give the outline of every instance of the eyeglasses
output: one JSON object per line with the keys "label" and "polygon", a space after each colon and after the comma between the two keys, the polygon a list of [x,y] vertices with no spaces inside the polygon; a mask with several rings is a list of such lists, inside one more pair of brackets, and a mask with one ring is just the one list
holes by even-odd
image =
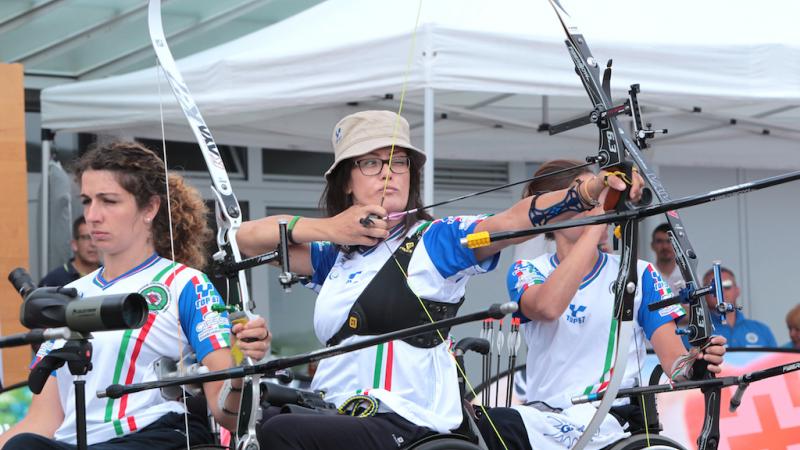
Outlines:
{"label": "eyeglasses", "polygon": [[364,176],[374,176],[381,173],[385,164],[389,164],[391,172],[397,174],[402,174],[408,172],[411,164],[411,158],[408,156],[399,156],[391,158],[391,165],[390,160],[377,158],[368,158],[355,161],[354,163],[359,169]]}
{"label": "eyeglasses", "polygon": [[658,245],[665,244],[670,244],[670,240],[665,238],[657,238],[652,241],[653,243]]}

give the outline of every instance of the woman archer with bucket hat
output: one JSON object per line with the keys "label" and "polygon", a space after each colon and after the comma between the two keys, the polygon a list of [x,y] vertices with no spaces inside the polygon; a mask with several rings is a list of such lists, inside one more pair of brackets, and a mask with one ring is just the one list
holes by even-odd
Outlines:
{"label": "woman archer with bucket hat", "polygon": [[[625,183],[617,177],[603,173],[564,189],[522,199],[507,209],[494,215],[452,216],[434,221],[422,207],[420,177],[426,158],[424,151],[411,144],[408,121],[390,111],[363,111],[346,116],[335,125],[332,135],[334,162],[325,174],[326,186],[321,199],[327,218],[276,215],[244,223],[238,233],[240,249],[252,256],[274,249],[279,243],[279,221],[288,221],[292,271],[311,277],[307,286],[318,292],[314,316],[314,330],[320,342],[327,345],[348,344],[379,334],[455,316],[464,299],[466,283],[473,276],[495,268],[502,248],[521,241],[505,240],[477,250],[462,247],[459,240],[471,233],[516,230],[567,219],[594,206],[604,189],[625,190]],[[326,392],[326,400],[335,404],[340,414],[323,415],[283,414],[266,417],[259,428],[259,442],[266,449],[360,449],[401,448],[431,433],[447,433],[463,421],[455,364],[444,332],[445,343],[437,333],[399,340],[326,359],[320,362],[311,387]],[[640,198],[642,181],[636,174],[631,191],[633,200]]]}

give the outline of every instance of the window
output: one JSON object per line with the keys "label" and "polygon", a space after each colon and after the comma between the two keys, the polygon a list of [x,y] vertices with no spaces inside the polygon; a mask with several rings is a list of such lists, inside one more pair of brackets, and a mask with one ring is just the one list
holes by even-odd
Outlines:
{"label": "window", "polygon": [[[208,176],[208,170],[200,149],[197,143],[166,141],[168,165],[170,170],[183,171],[186,176]],[[230,180],[243,180],[247,178],[247,156],[246,147],[217,145]],[[137,138],[136,140],[153,150],[162,157],[162,140]]]}
{"label": "window", "polygon": [[262,174],[269,176],[302,176],[319,178],[324,174],[333,162],[333,154],[329,153],[300,151],[280,150],[270,149],[262,149]]}

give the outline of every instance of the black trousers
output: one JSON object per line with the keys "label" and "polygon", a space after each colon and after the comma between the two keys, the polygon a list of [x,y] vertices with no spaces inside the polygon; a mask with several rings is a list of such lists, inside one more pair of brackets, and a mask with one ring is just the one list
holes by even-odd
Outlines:
{"label": "black trousers", "polygon": [[[89,445],[88,450],[137,450],[141,449],[156,450],[178,450],[186,448],[186,442],[184,414],[168,413],[155,422],[136,432],[100,443]],[[3,450],[76,450],[77,446],[47,438],[43,436],[31,433],[23,433],[13,437],[3,446]],[[207,444],[214,443],[208,424],[200,417],[189,415],[189,432],[191,445]]]}
{"label": "black trousers", "polygon": [[258,439],[262,449],[270,450],[375,450],[403,448],[433,433],[430,429],[418,426],[394,413],[377,414],[371,417],[357,417],[334,414],[277,414],[277,408],[272,407],[264,410],[265,418],[260,425]]}
{"label": "black trousers", "polygon": [[[491,424],[485,415],[478,420],[477,425],[486,443],[489,450],[502,450],[506,448],[509,450],[532,450],[524,423],[518,411],[511,408],[487,408],[488,415],[491,419]],[[502,437],[502,443],[498,436]]]}

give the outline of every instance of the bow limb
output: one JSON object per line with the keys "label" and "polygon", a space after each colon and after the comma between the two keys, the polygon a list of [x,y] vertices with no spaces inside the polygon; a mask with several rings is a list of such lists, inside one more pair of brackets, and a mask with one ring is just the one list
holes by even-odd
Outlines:
{"label": "bow limb", "polygon": [[[218,230],[217,235],[218,253],[213,256],[215,260],[225,262],[238,262],[242,260],[236,239],[236,235],[242,221],[242,214],[216,143],[179,71],[166,41],[161,18],[161,0],[149,0],[148,25],[152,45],[160,65],[199,145],[202,154],[210,174],[215,201]],[[260,375],[245,376],[238,419],[237,433],[238,437],[237,449],[255,450],[259,449],[255,431],[255,424],[260,415]],[[246,277],[244,271],[239,271],[233,281],[238,299],[229,302],[239,306],[249,320],[257,317],[253,311],[255,306],[250,297]],[[255,362],[247,358],[245,363],[251,366]]]}

